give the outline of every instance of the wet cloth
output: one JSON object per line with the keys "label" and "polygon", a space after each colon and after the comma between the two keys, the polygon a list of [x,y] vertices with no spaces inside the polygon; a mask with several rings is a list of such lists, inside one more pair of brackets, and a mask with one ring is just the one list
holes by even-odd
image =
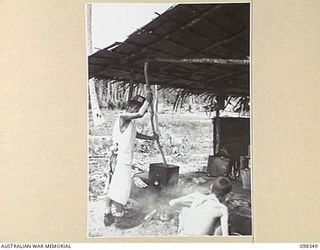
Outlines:
{"label": "wet cloth", "polygon": [[113,134],[113,139],[114,143],[118,143],[118,152],[117,161],[113,175],[110,185],[108,193],[109,198],[121,204],[125,205],[128,201],[130,195],[132,182],[132,178],[133,174],[131,168],[134,148],[134,144],[136,136],[136,125],[134,120],[131,120],[128,126],[125,131],[121,132],[120,130],[119,117],[118,117],[114,125]]}

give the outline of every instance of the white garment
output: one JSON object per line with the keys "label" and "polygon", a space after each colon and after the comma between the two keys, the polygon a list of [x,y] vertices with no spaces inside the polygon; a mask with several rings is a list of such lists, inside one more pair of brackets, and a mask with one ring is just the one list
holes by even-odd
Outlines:
{"label": "white garment", "polygon": [[124,205],[126,204],[128,200],[130,195],[132,182],[132,178],[133,174],[131,168],[132,161],[134,148],[134,144],[136,136],[136,127],[134,119],[131,121],[125,131],[123,132],[120,131],[119,116],[115,123],[113,131],[113,139],[114,143],[118,143],[118,152],[117,161],[110,185],[108,195],[110,199]]}

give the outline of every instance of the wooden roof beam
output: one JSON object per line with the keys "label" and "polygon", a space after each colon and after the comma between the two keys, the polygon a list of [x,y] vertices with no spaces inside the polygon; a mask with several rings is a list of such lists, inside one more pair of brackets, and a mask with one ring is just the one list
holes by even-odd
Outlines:
{"label": "wooden roof beam", "polygon": [[184,58],[180,59],[164,58],[151,58],[147,60],[151,62],[156,62],[175,63],[185,63],[192,64],[196,63],[205,64],[215,64],[234,65],[249,65],[249,59],[224,59],[204,58]]}

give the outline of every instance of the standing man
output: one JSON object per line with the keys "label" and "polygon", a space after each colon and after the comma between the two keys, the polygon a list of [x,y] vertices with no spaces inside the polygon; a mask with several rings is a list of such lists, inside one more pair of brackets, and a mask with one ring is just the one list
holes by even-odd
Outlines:
{"label": "standing man", "polygon": [[[106,203],[106,209],[104,217],[104,222],[105,226],[109,226],[124,216],[123,206],[127,204],[130,195],[132,182],[132,176],[133,176],[131,168],[133,156],[135,138],[147,140],[154,140],[158,138],[158,135],[149,136],[137,133],[136,128],[135,119],[143,117],[146,112],[148,107],[152,100],[152,93],[148,93],[146,98],[138,95],[128,102],[126,111],[120,114],[114,125],[113,134],[113,142],[117,149],[117,156],[116,165],[109,188]],[[115,207],[115,211],[111,211],[111,206],[113,203]]]}

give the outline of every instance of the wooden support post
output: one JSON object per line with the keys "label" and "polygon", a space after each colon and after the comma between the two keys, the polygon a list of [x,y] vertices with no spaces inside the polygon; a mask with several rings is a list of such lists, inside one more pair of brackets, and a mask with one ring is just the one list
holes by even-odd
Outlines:
{"label": "wooden support post", "polygon": [[218,154],[221,148],[221,125],[220,110],[224,108],[224,98],[222,95],[218,95],[217,98],[217,106],[215,120],[214,128],[215,130],[215,154]]}
{"label": "wooden support post", "polygon": [[217,152],[216,151],[216,129],[215,122],[215,118],[212,118],[213,135],[213,154],[214,156]]}
{"label": "wooden support post", "polygon": [[220,113],[219,115],[220,111],[219,109],[216,110],[215,125],[215,132],[216,136],[215,141],[216,139],[215,146],[215,154],[219,153],[220,149],[221,137],[221,126]]}

